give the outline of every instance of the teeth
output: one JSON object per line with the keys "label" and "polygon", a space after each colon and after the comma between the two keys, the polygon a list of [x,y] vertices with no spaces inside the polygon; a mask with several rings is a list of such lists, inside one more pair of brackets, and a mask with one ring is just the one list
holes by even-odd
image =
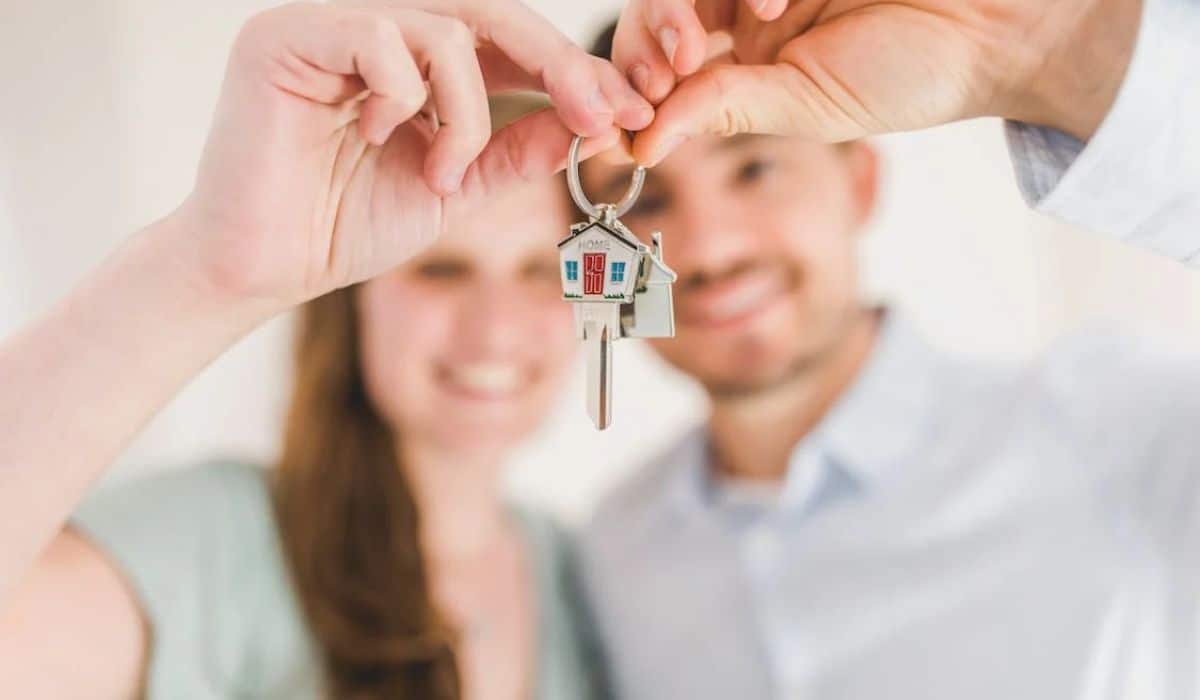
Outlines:
{"label": "teeth", "polygon": [[742,284],[717,298],[712,299],[706,306],[703,313],[711,319],[719,321],[740,316],[763,304],[779,290],[778,277],[774,275],[765,275],[751,280],[747,280]]}
{"label": "teeth", "polygon": [[448,368],[448,374],[451,381],[471,391],[492,394],[510,393],[516,390],[521,382],[521,372],[516,365],[508,363],[473,363],[475,364],[459,365]]}

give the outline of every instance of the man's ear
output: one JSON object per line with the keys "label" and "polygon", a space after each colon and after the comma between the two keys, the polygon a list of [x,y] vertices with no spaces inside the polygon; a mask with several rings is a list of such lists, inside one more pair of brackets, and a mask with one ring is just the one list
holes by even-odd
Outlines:
{"label": "man's ear", "polygon": [[844,150],[843,157],[847,159],[851,178],[856,211],[856,222],[858,230],[862,231],[875,212],[878,204],[881,172],[880,153],[869,141],[859,140],[839,145]]}

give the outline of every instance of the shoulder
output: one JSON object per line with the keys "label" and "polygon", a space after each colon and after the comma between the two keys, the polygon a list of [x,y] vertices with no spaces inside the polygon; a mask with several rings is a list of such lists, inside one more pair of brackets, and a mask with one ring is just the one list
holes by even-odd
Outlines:
{"label": "shoulder", "polygon": [[221,462],[180,469],[172,469],[134,478],[101,488],[82,505],[75,515],[74,522],[85,530],[131,528],[142,533],[139,537],[150,540],[168,537],[190,539],[236,531],[245,533],[248,528],[262,529],[273,524],[268,471],[260,467],[245,463]]}
{"label": "shoulder", "polygon": [[274,516],[269,471],[253,464],[222,462],[152,474],[104,488],[75,514],[71,524],[113,563],[133,592],[153,631],[153,653],[148,683],[151,691],[163,692],[205,684],[221,688],[224,695],[257,695],[272,684],[288,682],[312,655],[306,625],[293,591]]}
{"label": "shoulder", "polygon": [[1030,375],[1040,392],[1066,416],[1079,424],[1104,426],[1115,422],[1127,427],[1164,425],[1182,416],[1195,418],[1200,406],[1200,349],[1194,341],[1146,328],[1119,328],[1111,326],[1093,326],[1055,343],[1034,367]]}
{"label": "shoulder", "polygon": [[132,477],[101,487],[89,501],[127,500],[150,494],[172,501],[185,498],[191,501],[210,499],[221,499],[231,496],[242,498],[261,498],[267,494],[268,469],[245,462],[220,461],[180,468],[170,468]]}
{"label": "shoulder", "polygon": [[275,546],[275,526],[266,470],[249,464],[224,462],[159,472],[103,487],[80,507],[72,518],[72,525],[119,563],[138,588],[164,586],[175,580],[191,581],[214,574],[219,561],[260,558]]}
{"label": "shoulder", "polygon": [[1072,469],[1090,479],[1123,489],[1131,475],[1143,479],[1152,466],[1181,463],[1182,454],[1196,445],[1195,421],[1200,417],[1200,352],[1194,342],[1151,329],[1094,325],[1064,337],[1027,364],[1007,382],[977,396],[982,407],[966,412],[983,419],[980,436],[1009,436],[1008,427],[1031,439],[1046,461]]}
{"label": "shoulder", "polygon": [[86,537],[116,565],[136,594],[151,621],[182,615],[181,610],[197,605],[200,598],[229,587],[277,577],[279,554],[266,470],[246,464],[221,463],[155,473],[105,487],[93,496],[72,516],[72,527]]}

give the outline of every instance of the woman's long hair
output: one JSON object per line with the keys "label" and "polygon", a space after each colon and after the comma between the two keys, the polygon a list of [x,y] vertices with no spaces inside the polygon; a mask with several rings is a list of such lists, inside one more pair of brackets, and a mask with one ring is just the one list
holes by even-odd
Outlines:
{"label": "woman's long hair", "polygon": [[344,700],[374,698],[419,698],[433,700],[458,700],[460,689],[451,636],[434,607],[420,544],[420,512],[396,456],[394,435],[373,407],[365,389],[358,352],[358,320],[353,290],[341,290],[310,303],[304,310],[297,345],[295,387],[274,491],[279,527],[297,590],[311,630],[323,654],[329,695]]}
{"label": "woman's long hair", "polygon": [[[359,317],[355,302],[356,288],[338,291],[309,303],[303,310],[296,345],[294,387],[274,489],[277,522],[294,583],[311,631],[323,655],[329,695],[340,700],[415,698],[422,700],[459,700],[462,691],[454,653],[454,638],[434,604],[421,548],[419,508],[396,453],[397,437],[373,406],[365,386],[359,351]],[[492,101],[493,124],[498,128],[547,104],[544,98],[510,94]]]}

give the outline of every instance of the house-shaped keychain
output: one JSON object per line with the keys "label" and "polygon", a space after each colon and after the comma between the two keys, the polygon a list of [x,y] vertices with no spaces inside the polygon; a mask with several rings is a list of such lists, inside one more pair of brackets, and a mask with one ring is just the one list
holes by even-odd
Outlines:
{"label": "house-shaped keychain", "polygon": [[572,227],[570,236],[559,244],[564,299],[574,304],[577,336],[584,342],[588,369],[587,402],[589,413],[598,429],[608,428],[612,418],[612,342],[623,337],[652,338],[673,337],[675,333],[672,290],[676,275],[662,260],[661,233],[652,234],[652,248],[642,244],[616,217],[612,206],[607,204],[593,220]]}
{"label": "house-shaped keychain", "polygon": [[631,188],[619,203],[598,206],[591,203],[583,191],[579,171],[579,157],[582,139],[578,136],[571,145],[568,156],[567,181],[572,198],[590,220],[573,226],[569,236],[558,245],[564,299],[574,305],[577,336],[584,342],[588,372],[587,393],[588,412],[598,429],[606,429],[612,421],[612,342],[624,337],[649,338],[673,337],[675,333],[672,288],[677,276],[663,261],[661,234],[656,232],[651,235],[652,246],[645,246],[618,218],[631,210],[641,192],[645,178],[645,170],[639,167],[634,170]]}
{"label": "house-shaped keychain", "polygon": [[600,308],[597,314],[585,314],[583,305],[600,304],[611,307],[606,324],[612,329],[611,340],[623,337],[657,338],[674,337],[674,323],[672,287],[677,275],[662,260],[661,233],[652,234],[652,246],[645,246],[613,216],[572,226],[571,235],[559,244],[564,300],[575,303],[577,336],[586,340],[585,326],[588,316],[600,317],[606,315]]}

